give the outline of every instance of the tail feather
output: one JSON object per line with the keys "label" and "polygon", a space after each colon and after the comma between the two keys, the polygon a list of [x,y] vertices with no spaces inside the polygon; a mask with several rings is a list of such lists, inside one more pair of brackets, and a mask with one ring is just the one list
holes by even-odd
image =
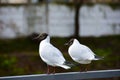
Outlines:
{"label": "tail feather", "polygon": [[57,65],[65,69],[69,69],[74,66],[75,66],[72,62],[66,61],[62,64],[59,64]]}
{"label": "tail feather", "polygon": [[65,69],[69,69],[72,68],[66,65],[57,65]]}
{"label": "tail feather", "polygon": [[71,67],[75,66],[72,62],[66,61],[65,60],[64,65],[66,65]]}

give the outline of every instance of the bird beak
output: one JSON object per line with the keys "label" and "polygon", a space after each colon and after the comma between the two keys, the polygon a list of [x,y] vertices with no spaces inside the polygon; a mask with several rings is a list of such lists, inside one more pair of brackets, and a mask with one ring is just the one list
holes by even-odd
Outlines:
{"label": "bird beak", "polygon": [[40,39],[41,35],[40,33],[37,37],[33,38],[34,39]]}
{"label": "bird beak", "polygon": [[67,46],[70,44],[68,43],[63,44]]}

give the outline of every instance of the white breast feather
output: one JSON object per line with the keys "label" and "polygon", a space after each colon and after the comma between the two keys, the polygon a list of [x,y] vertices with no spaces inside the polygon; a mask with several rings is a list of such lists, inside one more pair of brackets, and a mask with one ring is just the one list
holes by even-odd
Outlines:
{"label": "white breast feather", "polygon": [[50,65],[55,65],[56,66],[58,64],[62,64],[66,61],[65,60],[62,54],[59,50],[49,43],[44,43],[46,44],[41,44],[39,54],[40,52],[40,55],[43,61]]}

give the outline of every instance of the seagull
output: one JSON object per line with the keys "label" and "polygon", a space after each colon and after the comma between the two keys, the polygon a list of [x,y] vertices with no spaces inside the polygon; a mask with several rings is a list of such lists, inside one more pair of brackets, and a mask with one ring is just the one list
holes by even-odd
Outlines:
{"label": "seagull", "polygon": [[50,74],[50,66],[54,67],[54,72],[52,73],[55,73],[55,68],[56,66],[61,67],[65,69],[70,69],[71,67],[67,65],[66,61],[59,49],[58,49],[51,44],[50,41],[50,37],[47,33],[43,33],[41,34],[37,37],[35,39],[39,38],[41,41],[39,45],[39,54],[41,58],[47,65],[48,69],[47,68],[47,73]]}
{"label": "seagull", "polygon": [[[100,57],[93,53],[93,51],[88,47],[80,43],[79,42],[78,40],[74,38],[75,39],[70,39],[70,41],[64,45],[68,45],[69,46],[68,51],[69,54],[72,59],[76,62],[82,64],[90,64],[92,60],[99,60],[103,58],[101,57]],[[85,71],[87,71],[88,65],[87,66],[85,69]]]}

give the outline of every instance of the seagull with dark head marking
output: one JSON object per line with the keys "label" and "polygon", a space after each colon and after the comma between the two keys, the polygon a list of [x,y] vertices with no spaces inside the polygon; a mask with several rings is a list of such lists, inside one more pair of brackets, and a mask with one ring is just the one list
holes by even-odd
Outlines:
{"label": "seagull with dark head marking", "polygon": [[37,37],[35,39],[39,38],[41,41],[39,47],[39,54],[42,60],[47,64],[48,68],[47,72],[49,75],[50,71],[49,70],[50,66],[54,67],[54,72],[52,73],[55,73],[55,68],[56,66],[61,67],[65,69],[70,69],[71,67],[66,64],[66,61],[59,49],[58,49],[51,44],[50,41],[50,37],[47,33],[43,33],[41,34]]}
{"label": "seagull with dark head marking", "polygon": [[[101,57],[100,57],[93,53],[93,51],[88,47],[82,44],[80,44],[78,40],[73,38],[74,39],[70,39],[70,41],[64,45],[69,45],[69,47],[68,52],[72,59],[76,62],[81,64],[90,64],[92,60],[99,60],[103,58]],[[87,70],[88,65],[87,66],[85,70],[86,72]]]}

